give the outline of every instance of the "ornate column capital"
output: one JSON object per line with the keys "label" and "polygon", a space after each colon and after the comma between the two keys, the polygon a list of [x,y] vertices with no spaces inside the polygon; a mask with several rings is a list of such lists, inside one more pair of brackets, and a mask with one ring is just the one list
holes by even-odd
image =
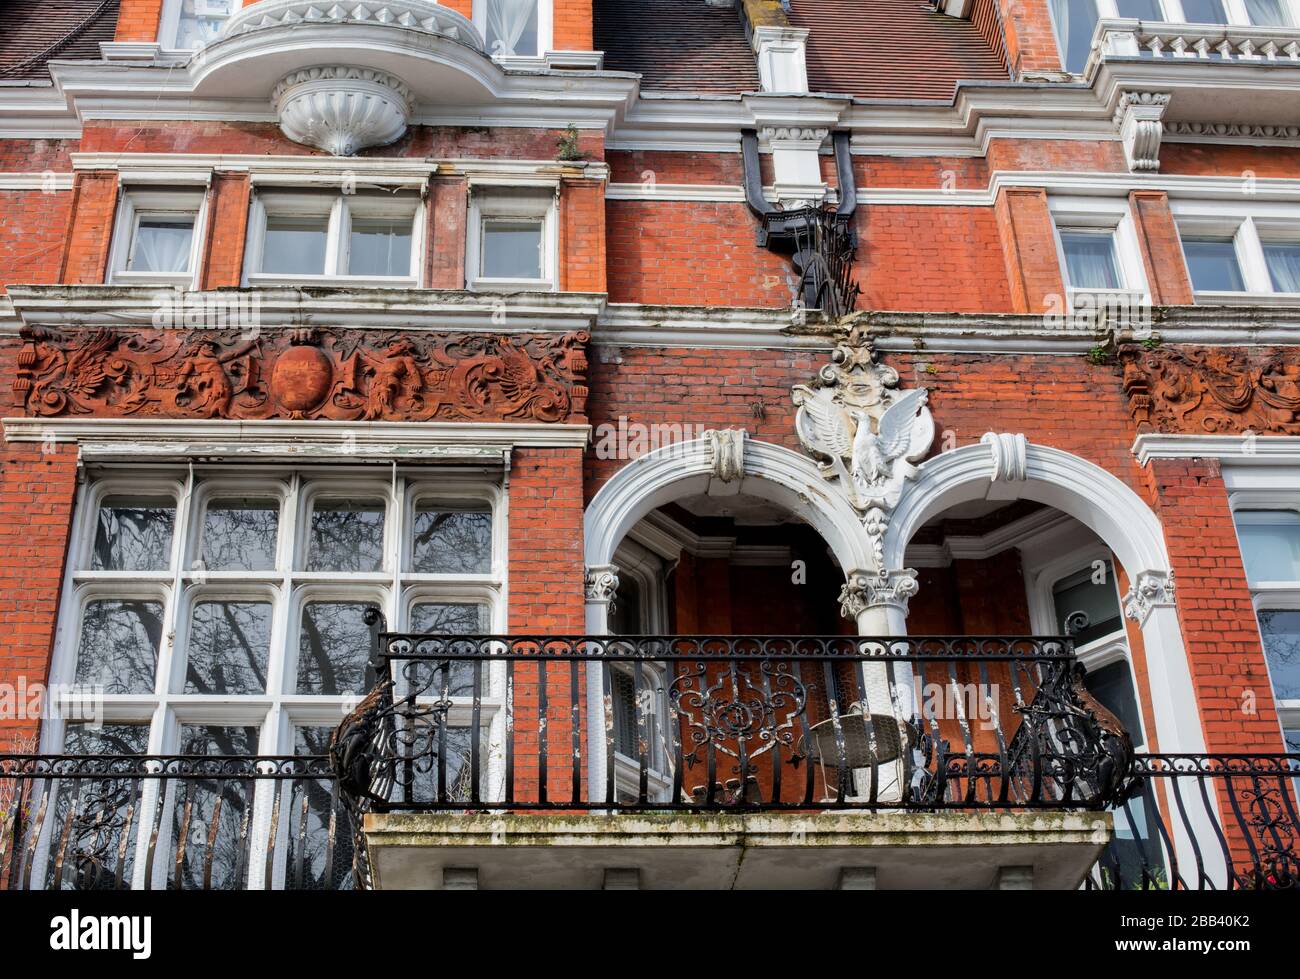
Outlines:
{"label": "ornate column capital", "polygon": [[1172,97],[1167,93],[1126,91],[1121,94],[1114,118],[1114,122],[1120,134],[1126,159],[1130,170],[1141,172],[1154,172],[1160,170],[1159,154],[1163,133],[1162,117]]}
{"label": "ornate column capital", "polygon": [[611,606],[615,601],[619,580],[617,567],[612,565],[588,567],[585,574],[585,598],[587,603],[602,603]]}
{"label": "ornate column capital", "polygon": [[854,620],[869,608],[884,606],[890,606],[900,609],[906,616],[910,599],[919,589],[916,570],[906,569],[888,571],[883,569],[879,572],[855,571],[849,574],[839,596],[841,615]]}
{"label": "ornate column capital", "polygon": [[1136,576],[1123,601],[1125,615],[1142,626],[1151,612],[1155,607],[1174,606],[1175,601],[1173,573],[1160,571],[1141,571]]}

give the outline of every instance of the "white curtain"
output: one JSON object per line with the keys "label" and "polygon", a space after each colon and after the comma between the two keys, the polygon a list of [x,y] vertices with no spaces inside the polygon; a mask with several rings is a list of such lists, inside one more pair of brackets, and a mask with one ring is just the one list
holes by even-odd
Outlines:
{"label": "white curtain", "polygon": [[1279,292],[1290,293],[1300,293],[1300,245],[1275,245],[1271,246],[1266,244],[1264,248],[1266,261],[1274,289]]}
{"label": "white curtain", "polygon": [[192,227],[180,225],[149,225],[142,222],[138,228],[131,270],[164,273],[180,273],[188,271],[192,234]]}
{"label": "white curtain", "polygon": [[1258,26],[1287,26],[1287,20],[1280,0],[1246,0],[1246,5],[1251,23]]}
{"label": "white curtain", "polygon": [[1115,265],[1112,241],[1109,235],[1091,234],[1062,235],[1070,286],[1077,288],[1115,289],[1119,286]]}
{"label": "white curtain", "polygon": [[521,44],[532,22],[534,33],[536,26],[535,16],[539,0],[487,0],[487,39],[490,55],[512,55],[520,52],[521,47],[537,54],[537,40],[535,36],[530,39],[530,43]]}

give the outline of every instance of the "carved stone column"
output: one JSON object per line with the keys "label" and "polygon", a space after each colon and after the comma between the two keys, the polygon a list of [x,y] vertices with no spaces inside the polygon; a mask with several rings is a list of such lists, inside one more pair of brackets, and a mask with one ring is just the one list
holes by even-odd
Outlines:
{"label": "carved stone column", "polygon": [[[604,727],[606,705],[603,696],[603,664],[596,660],[589,660],[586,671],[586,705],[588,740],[588,771],[587,780],[589,799],[604,799],[606,765]],[[586,631],[589,636],[609,635],[609,612],[615,601],[619,580],[617,567],[612,565],[586,567],[585,580],[585,619]]]}

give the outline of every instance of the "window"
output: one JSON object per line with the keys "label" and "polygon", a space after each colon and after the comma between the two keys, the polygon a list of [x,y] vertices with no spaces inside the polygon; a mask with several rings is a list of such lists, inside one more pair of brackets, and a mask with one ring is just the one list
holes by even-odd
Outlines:
{"label": "window", "polygon": [[311,191],[275,191],[258,194],[250,221],[246,277],[247,285],[262,282],[301,282],[305,277],[346,278],[356,281],[411,287],[418,286],[422,207],[415,193],[338,195]]}
{"label": "window", "polygon": [[498,190],[476,193],[473,199],[467,257],[468,280],[471,288],[499,288],[513,286],[536,289],[554,289],[555,267],[555,203],[553,189],[539,190]]}
{"label": "window", "polygon": [[1234,516],[1245,570],[1253,595],[1264,654],[1285,737],[1291,738],[1300,727],[1300,509],[1246,509],[1239,506],[1240,500],[1234,498]]}
{"label": "window", "polygon": [[[75,688],[72,699],[101,697],[112,724],[97,736],[73,724],[50,733],[66,750],[208,754],[292,754],[313,745],[322,750],[328,733],[369,687],[370,630],[363,618],[368,609],[379,609],[394,630],[483,634],[498,622],[504,536],[496,520],[498,490],[471,475],[396,472],[382,477],[334,469],[248,473],[229,466],[144,475],[110,468],[94,473],[79,502],[69,588],[52,680]],[[506,673],[484,667],[480,687],[485,725],[500,725]],[[210,818],[220,793],[243,792],[232,783],[196,788],[195,806]],[[303,786],[319,828],[328,824],[328,795]],[[466,670],[454,685],[453,697],[472,696],[472,673]],[[253,799],[230,795],[221,806],[241,814]],[[494,791],[485,766],[484,798]],[[452,738],[469,743],[468,731],[457,729]]]}
{"label": "window", "polygon": [[242,6],[242,0],[167,0],[163,8],[160,22],[159,39],[164,48],[179,50],[190,50],[209,44],[218,37],[226,20]]}
{"label": "window", "polygon": [[1188,23],[1221,24],[1227,24],[1228,20],[1222,0],[1181,0],[1184,20]]}
{"label": "window", "polygon": [[1183,248],[1192,285],[1196,292],[1241,292],[1245,289],[1234,241],[1229,238],[1183,238]]}
{"label": "window", "polygon": [[1100,15],[1097,0],[1051,0],[1050,7],[1064,69],[1075,74],[1082,72],[1087,62],[1096,25]]}
{"label": "window", "polygon": [[1077,646],[1083,647],[1097,640],[1123,632],[1123,618],[1112,566],[1109,561],[1099,561],[1057,581],[1053,586],[1052,593],[1057,626],[1061,634],[1074,637]]}
{"label": "window", "polygon": [[205,211],[205,194],[200,190],[188,191],[133,189],[124,193],[116,218],[109,262],[111,282],[161,284],[189,287],[196,284],[202,223]]}
{"label": "window", "polygon": [[1300,293],[1300,242],[1275,242],[1263,241],[1262,248],[1271,284],[1275,292],[1284,293]]}
{"label": "window", "polygon": [[1104,289],[1120,289],[1120,280],[1116,261],[1113,234],[1107,232],[1085,231],[1062,231],[1060,237],[1066,264],[1068,285],[1075,288]]}
{"label": "window", "polygon": [[474,21],[484,39],[486,51],[493,57],[501,58],[522,57],[537,57],[544,54],[550,43],[551,0],[474,0]]}
{"label": "window", "polygon": [[1163,19],[1163,12],[1159,0],[1116,0],[1117,15],[1121,18],[1134,18],[1146,21],[1159,21]]}

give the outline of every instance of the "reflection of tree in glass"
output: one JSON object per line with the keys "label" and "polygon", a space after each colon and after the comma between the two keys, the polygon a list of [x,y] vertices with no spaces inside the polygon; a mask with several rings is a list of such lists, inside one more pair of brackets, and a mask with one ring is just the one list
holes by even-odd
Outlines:
{"label": "reflection of tree in glass", "polygon": [[185,692],[204,694],[246,694],[263,693],[266,689],[266,672],[271,635],[272,606],[265,602],[203,602],[195,606],[187,652],[188,662]]}
{"label": "reflection of tree in glass", "polygon": [[105,694],[129,694],[152,693],[161,636],[163,608],[158,602],[125,599],[91,601],[85,607],[78,650],[75,685],[88,687],[103,686]]}
{"label": "reflection of tree in glass", "polygon": [[384,522],[384,505],[376,501],[334,500],[313,508],[307,569],[311,571],[371,572],[382,570]]}
{"label": "reflection of tree in glass", "polygon": [[[488,627],[488,611],[486,606],[477,604],[421,603],[412,606],[410,631],[414,633],[447,636],[484,634]],[[473,663],[469,661],[452,662],[449,683],[450,696],[473,696]],[[417,663],[416,676],[419,691],[425,695],[440,695],[444,679],[441,666],[435,663]],[[480,696],[486,691],[487,664],[483,662]],[[429,652],[427,648],[419,647],[416,652]]]}
{"label": "reflection of tree in glass", "polygon": [[[321,779],[295,780],[284,822],[287,828],[289,850],[286,865],[285,887],[293,889],[349,889],[352,885],[352,837],[347,815],[337,799],[333,781]],[[295,730],[295,755],[327,755],[331,727],[300,727]],[[334,818],[334,845],[329,880],[325,878],[331,814]],[[307,804],[304,833],[303,810],[304,797]],[[300,845],[302,852],[300,881],[298,871]]]}
{"label": "reflection of tree in glass", "polygon": [[279,510],[276,502],[260,500],[223,500],[212,502],[206,509],[202,534],[201,559],[205,568],[212,570],[238,570],[255,571],[274,569]]}
{"label": "reflection of tree in glass", "polygon": [[[170,784],[173,808],[172,838],[179,844],[179,835],[184,825],[186,802],[190,805],[181,880],[183,888],[194,889],[203,887],[212,823],[216,820],[219,828],[212,846],[212,869],[211,886],[216,889],[238,889],[243,882],[235,878],[235,869],[242,866],[243,875],[247,873],[249,856],[240,861],[243,825],[253,798],[253,784],[251,778],[175,779]],[[246,756],[257,754],[259,728],[250,726],[183,725],[181,731],[181,750],[183,754],[217,756]]]}
{"label": "reflection of tree in glass", "polygon": [[332,695],[363,692],[365,685],[365,669],[370,656],[370,631],[363,618],[366,609],[377,607],[370,603],[344,602],[310,602],[303,609],[298,661],[296,692],[303,694],[319,694]]}
{"label": "reflection of tree in glass", "polygon": [[[448,727],[446,731],[446,782],[447,796],[450,801],[461,802],[469,800],[473,774],[470,758],[472,753],[471,732],[468,727]],[[412,799],[418,803],[438,800],[439,757],[439,739],[436,727],[431,725],[421,729],[414,745],[416,753],[412,786]],[[480,739],[480,786],[482,782],[487,738],[485,734]]]}
{"label": "reflection of tree in glass", "polygon": [[[47,886],[52,886],[59,845],[66,842],[67,850],[64,862],[69,870],[60,877],[60,885],[66,888],[87,887],[99,889],[112,887],[115,883],[123,832],[128,830],[128,810],[138,803],[139,780],[128,777],[117,779],[60,779],[55,784],[50,857],[47,868]],[[149,729],[147,725],[106,724],[97,729],[83,724],[69,724],[65,733],[64,752],[71,755],[142,754],[147,747]],[[138,812],[133,812],[121,878],[129,882],[138,828]],[[75,800],[76,820],[66,836],[64,831]]]}
{"label": "reflection of tree in glass", "polygon": [[1283,700],[1300,699],[1300,611],[1288,610],[1266,610],[1259,613],[1260,626],[1275,696]]}
{"label": "reflection of tree in glass", "polygon": [[449,511],[427,508],[417,508],[414,518],[414,534],[412,552],[412,570],[418,573],[454,573],[471,574],[488,573],[491,569],[491,514],[486,512]]}
{"label": "reflection of tree in glass", "polygon": [[171,502],[167,500],[127,502],[111,499],[105,499],[98,512],[98,522],[92,557],[91,570],[164,570],[169,566],[174,514]]}

